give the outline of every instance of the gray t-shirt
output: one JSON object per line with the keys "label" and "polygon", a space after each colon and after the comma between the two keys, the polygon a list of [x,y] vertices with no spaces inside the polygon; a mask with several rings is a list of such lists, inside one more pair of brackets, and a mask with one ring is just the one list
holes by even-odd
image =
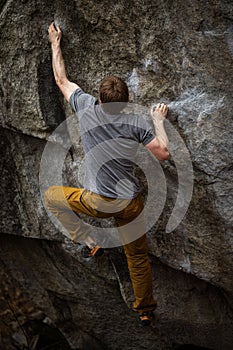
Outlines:
{"label": "gray t-shirt", "polygon": [[138,115],[121,113],[117,114],[108,114],[104,112],[102,107],[94,97],[86,93],[85,94],[81,88],[77,88],[70,97],[70,104],[78,116],[83,148],[85,155],[85,173],[84,188],[98,194],[111,198],[129,199],[137,196],[140,191],[139,181],[134,174],[134,163],[139,143],[146,145],[155,137],[154,133],[149,125],[143,117]]}

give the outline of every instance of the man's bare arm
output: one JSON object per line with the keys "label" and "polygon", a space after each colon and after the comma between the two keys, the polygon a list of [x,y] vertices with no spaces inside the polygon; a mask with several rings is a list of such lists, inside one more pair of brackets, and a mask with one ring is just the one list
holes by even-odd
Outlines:
{"label": "man's bare arm", "polygon": [[61,37],[62,37],[62,33],[59,26],[54,27],[54,22],[52,22],[48,30],[49,34],[49,39],[51,43],[52,53],[52,65],[55,79],[56,83],[66,99],[69,102],[70,97],[75,90],[79,87],[78,85],[74,83],[69,81],[66,75],[65,65],[64,62],[60,45]]}
{"label": "man's bare arm", "polygon": [[146,145],[146,148],[150,150],[159,160],[165,160],[169,158],[169,141],[166,132],[164,128],[164,121],[166,117],[168,111],[168,107],[164,104],[158,104],[156,107],[151,109],[151,115],[153,123],[155,128],[156,136],[151,142]]}

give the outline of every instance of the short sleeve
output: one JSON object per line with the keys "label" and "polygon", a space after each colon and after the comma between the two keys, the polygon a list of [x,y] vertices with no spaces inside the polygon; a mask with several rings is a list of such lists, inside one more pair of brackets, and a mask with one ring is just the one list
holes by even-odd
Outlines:
{"label": "short sleeve", "polygon": [[77,113],[95,104],[96,100],[93,96],[86,93],[80,88],[79,88],[75,90],[70,97],[70,98],[69,102],[74,111]]}
{"label": "short sleeve", "polygon": [[138,120],[139,139],[139,143],[141,143],[145,146],[155,138],[155,134],[152,128],[146,120],[141,116]]}

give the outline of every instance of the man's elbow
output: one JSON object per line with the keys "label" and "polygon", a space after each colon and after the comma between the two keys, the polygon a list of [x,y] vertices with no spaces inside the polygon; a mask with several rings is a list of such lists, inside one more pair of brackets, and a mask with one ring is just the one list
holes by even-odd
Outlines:
{"label": "man's elbow", "polygon": [[161,161],[166,160],[169,158],[170,154],[166,146],[159,144],[156,139],[154,139],[147,145],[146,146],[146,147],[157,159]]}
{"label": "man's elbow", "polygon": [[165,154],[164,152],[163,159],[161,160],[168,160],[170,156],[170,154],[167,150]]}
{"label": "man's elbow", "polygon": [[66,85],[68,81],[68,79],[67,78],[63,78],[55,77],[55,81],[58,87],[60,88]]}
{"label": "man's elbow", "polygon": [[164,149],[159,155],[158,159],[162,161],[164,160],[168,160],[170,156],[170,154],[167,149]]}

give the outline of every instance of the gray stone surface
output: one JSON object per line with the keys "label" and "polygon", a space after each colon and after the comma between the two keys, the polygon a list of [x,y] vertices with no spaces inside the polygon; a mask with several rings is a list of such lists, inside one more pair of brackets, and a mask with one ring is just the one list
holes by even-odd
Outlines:
{"label": "gray stone surface", "polygon": [[[114,349],[175,348],[177,344],[194,344],[215,349],[230,349],[232,329],[233,260],[232,207],[232,115],[233,1],[222,0],[200,1],[107,1],[48,1],[8,1],[0,3],[0,78],[1,190],[1,270],[11,290],[10,301],[17,300],[14,290],[15,285],[34,310],[21,312],[22,322],[37,320],[44,324],[45,316],[64,336],[63,345],[78,349]],[[168,189],[167,198],[163,213],[148,235],[149,247],[153,266],[155,291],[159,300],[158,321],[152,329],[146,332],[138,329],[137,322],[123,302],[122,295],[129,307],[132,297],[127,273],[120,274],[118,264],[126,266],[120,250],[96,262],[85,265],[73,253],[74,248],[48,218],[42,203],[39,188],[39,171],[41,155],[51,132],[72,113],[56,87],[52,74],[50,46],[48,42],[47,28],[55,17],[64,32],[62,46],[69,78],[78,83],[87,91],[97,96],[99,82],[106,74],[118,74],[126,80],[130,88],[131,101],[149,108],[154,103],[165,101],[170,105],[169,119],[171,124],[181,135],[191,156],[194,173],[194,186],[192,200],[184,219],[174,231],[167,233],[166,226],[174,207],[178,190],[177,171],[178,162],[182,166],[183,152],[175,147],[173,157],[162,164]],[[67,156],[63,182],[76,186],[83,156],[79,139]],[[12,328],[4,329],[4,340],[10,349],[13,340],[22,347],[23,335],[15,320]],[[6,303],[6,294],[2,288],[2,299]],[[21,306],[17,304],[14,312],[21,310]],[[157,204],[153,202],[150,210]]]}
{"label": "gray stone surface", "polygon": [[[152,256],[151,260],[154,268],[153,279],[154,292],[157,296],[159,305],[153,325],[148,329],[141,328],[138,324],[137,316],[125,304],[118,287],[116,275],[123,291],[123,297],[127,298],[127,304],[134,299],[124,257],[119,249],[107,252],[104,256],[94,261],[84,261],[77,253],[77,249],[67,241],[63,243],[6,235],[2,234],[0,252],[1,279],[3,288],[0,295],[1,307],[1,319],[2,345],[4,349],[14,349],[9,343],[7,335],[13,334],[14,343],[21,338],[25,343],[25,337],[17,323],[23,324],[29,341],[34,340],[36,335],[42,338],[44,325],[49,325],[46,335],[48,340],[50,335],[53,340],[52,326],[61,332],[57,340],[63,344],[61,349],[66,349],[67,342],[72,349],[147,349],[174,349],[180,344],[193,344],[197,346],[205,346],[211,349],[231,349],[232,341],[232,312],[222,292],[216,288],[192,276],[165,266]],[[113,263],[115,267],[115,271],[111,268]],[[67,340],[66,344],[61,335]]]}

